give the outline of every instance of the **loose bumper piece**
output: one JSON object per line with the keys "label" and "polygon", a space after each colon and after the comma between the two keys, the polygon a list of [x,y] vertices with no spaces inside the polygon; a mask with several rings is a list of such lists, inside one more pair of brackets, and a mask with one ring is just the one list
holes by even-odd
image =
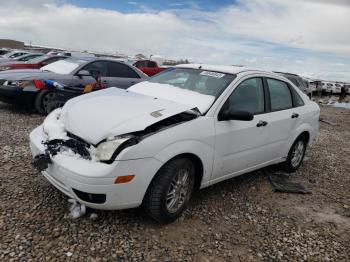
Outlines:
{"label": "loose bumper piece", "polygon": [[40,154],[35,156],[32,162],[33,166],[39,171],[41,172],[47,169],[49,164],[51,164],[51,160],[49,155],[47,154]]}

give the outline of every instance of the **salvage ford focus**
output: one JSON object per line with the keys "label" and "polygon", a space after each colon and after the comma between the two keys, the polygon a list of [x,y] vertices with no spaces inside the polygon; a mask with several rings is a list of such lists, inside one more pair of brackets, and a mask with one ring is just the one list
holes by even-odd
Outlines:
{"label": "salvage ford focus", "polygon": [[111,88],[71,99],[62,109],[57,109],[50,114],[41,125],[32,131],[30,135],[31,150],[34,158],[33,163],[52,184],[66,195],[92,208],[101,209],[122,209],[143,206],[147,214],[158,221],[165,223],[173,221],[184,211],[193,191],[235,176],[273,164],[281,163],[287,171],[296,171],[302,163],[307,145],[314,139],[318,131],[319,107],[288,80],[277,74],[238,67],[201,65],[179,65],[167,70],[146,81],[135,85],[126,90]]}

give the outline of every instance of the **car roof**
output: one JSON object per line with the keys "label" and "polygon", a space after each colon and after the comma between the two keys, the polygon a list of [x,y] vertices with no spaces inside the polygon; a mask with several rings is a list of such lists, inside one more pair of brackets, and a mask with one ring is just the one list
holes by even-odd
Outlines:
{"label": "car roof", "polygon": [[200,69],[205,70],[218,72],[232,74],[238,74],[242,72],[253,71],[257,71],[271,74],[272,73],[273,75],[273,72],[266,71],[257,69],[250,68],[242,66],[228,66],[220,65],[200,64],[179,64],[181,65],[177,65],[174,67],[185,68]]}
{"label": "car roof", "polygon": [[285,75],[297,77],[302,77],[298,75],[293,73],[284,72],[274,71],[274,73]]}

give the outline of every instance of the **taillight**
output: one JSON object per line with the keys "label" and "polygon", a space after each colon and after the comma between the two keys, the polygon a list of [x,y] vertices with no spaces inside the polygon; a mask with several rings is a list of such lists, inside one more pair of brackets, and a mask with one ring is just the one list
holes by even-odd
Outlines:
{"label": "taillight", "polygon": [[46,89],[46,87],[44,83],[40,80],[33,80],[33,82],[36,88],[39,89]]}

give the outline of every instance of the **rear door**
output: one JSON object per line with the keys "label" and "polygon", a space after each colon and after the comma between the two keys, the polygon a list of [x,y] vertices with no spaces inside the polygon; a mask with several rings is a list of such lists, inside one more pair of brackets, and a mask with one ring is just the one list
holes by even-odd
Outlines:
{"label": "rear door", "polygon": [[265,127],[269,134],[267,142],[269,143],[268,150],[271,154],[271,158],[276,159],[284,156],[285,146],[289,138],[297,126],[302,114],[301,107],[304,103],[297,93],[292,88],[288,83],[274,78],[265,78],[265,83],[267,87],[270,102],[269,107],[270,112],[269,117],[269,124]]}
{"label": "rear door", "polygon": [[110,61],[108,65],[108,77],[107,79],[109,86],[117,87],[120,88],[125,89],[141,81],[142,81],[141,77],[135,72],[133,68],[129,67],[129,66],[119,62],[114,62]]}

